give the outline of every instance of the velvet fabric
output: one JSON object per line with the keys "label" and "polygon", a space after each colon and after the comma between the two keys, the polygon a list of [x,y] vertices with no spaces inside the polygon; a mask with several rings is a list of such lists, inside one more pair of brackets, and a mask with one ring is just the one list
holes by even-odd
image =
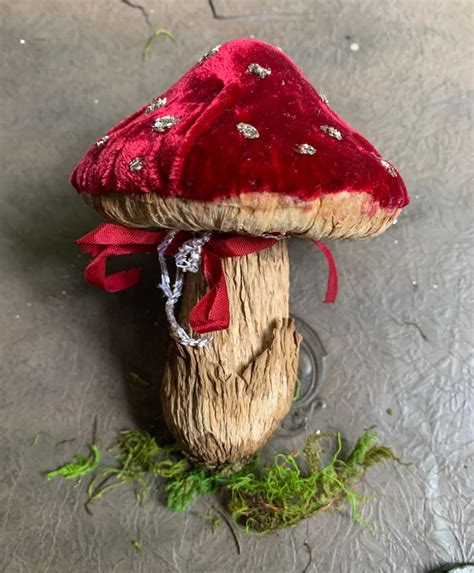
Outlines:
{"label": "velvet fabric", "polygon": [[[79,192],[94,194],[113,193],[150,193],[209,201],[217,201],[251,192],[276,193],[305,201],[314,200],[322,195],[342,192],[368,192],[380,208],[403,208],[408,202],[407,191],[400,175],[377,151],[371,144],[337,116],[318,94],[302,73],[280,49],[259,41],[250,39],[238,39],[223,44],[217,52],[199,62],[161,96],[167,103],[150,112],[147,104],[108,132],[106,141],[99,145],[93,144],[72,174],[72,183]],[[160,133],[151,128],[158,117],[171,116],[179,118],[175,125]],[[252,124],[258,131],[260,137],[253,139],[244,137],[235,126],[240,123]],[[248,71],[249,64],[258,64],[272,73],[263,77]],[[308,144],[317,150],[313,155],[297,153],[296,148],[303,144]],[[137,170],[130,169],[130,161],[140,157],[142,168]],[[329,135],[323,126],[334,128],[340,132],[341,139]]]}

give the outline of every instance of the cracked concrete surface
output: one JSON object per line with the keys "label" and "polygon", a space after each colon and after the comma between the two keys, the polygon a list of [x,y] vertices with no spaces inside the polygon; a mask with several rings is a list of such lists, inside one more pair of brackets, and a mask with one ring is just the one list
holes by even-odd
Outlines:
{"label": "cracked concrete surface", "polygon": [[[333,1],[305,0],[122,1],[0,1],[2,68],[0,222],[1,291],[0,306],[0,570],[5,573],[55,572],[302,572],[308,564],[308,547],[313,559],[307,573],[425,572],[442,563],[472,560],[472,290],[472,162],[472,5],[464,0]],[[376,498],[363,511],[375,534],[351,522],[347,514],[329,513],[268,539],[240,535],[242,553],[239,557],[226,526],[213,535],[211,527],[191,513],[173,514],[152,501],[139,509],[130,491],[118,491],[93,508],[93,517],[83,511],[84,491],[61,482],[45,483],[40,472],[66,459],[89,443],[95,415],[104,447],[111,443],[121,427],[147,426],[157,413],[157,390],[163,359],[163,308],[155,287],[157,266],[146,258],[143,285],[113,296],[85,285],[81,275],[88,258],[77,251],[73,240],[91,230],[100,219],[83,205],[68,183],[69,173],[88,145],[116,122],[165,89],[209,48],[230,38],[251,35],[283,47],[342,117],[369,138],[403,172],[413,203],[390,232],[370,242],[331,244],[341,274],[341,291],[337,306],[322,305],[326,267],[319,253],[307,243],[292,241],[292,310],[317,330],[328,353],[328,374],[321,392],[327,406],[312,419],[311,429],[340,430],[349,440],[374,423],[388,442],[413,466],[372,469],[363,490]],[[172,30],[177,43],[156,40],[145,63],[140,57],[150,26]],[[136,386],[126,380],[130,370],[153,382],[151,387]],[[304,442],[304,435],[271,446],[298,447]],[[138,555],[130,543],[138,538],[145,549]],[[195,512],[208,511],[208,502],[199,502]],[[41,430],[42,434],[33,448],[32,437]],[[358,42],[360,51],[351,51],[350,42]]]}
{"label": "cracked concrete surface", "polygon": [[131,8],[139,10],[142,14],[148,27],[152,28],[152,24],[148,13],[146,9],[142,5],[133,3],[129,0],[120,0],[122,3]]}
{"label": "cracked concrete surface", "polygon": [[222,4],[212,0],[208,0],[208,4],[213,18],[217,20],[272,20],[298,18],[305,17],[305,14],[300,12],[286,11],[279,11],[273,2],[267,8],[267,10],[264,9],[267,2],[252,2],[248,10],[244,9],[247,7],[240,5],[245,3],[224,3],[224,11],[227,4],[228,5],[233,6],[235,11],[237,4],[237,8],[240,13],[237,14],[223,13],[215,6]]}

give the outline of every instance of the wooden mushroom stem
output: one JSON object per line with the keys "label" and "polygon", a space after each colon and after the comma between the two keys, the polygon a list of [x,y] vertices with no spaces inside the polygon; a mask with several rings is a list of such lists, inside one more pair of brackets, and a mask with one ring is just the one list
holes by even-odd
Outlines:
{"label": "wooden mushroom stem", "polygon": [[[223,263],[227,284],[231,317],[230,327],[226,330],[213,333],[213,341],[203,349],[183,346],[171,340],[162,389],[162,405],[166,422],[173,435],[192,457],[210,467],[240,460],[252,455],[264,445],[290,408],[294,392],[298,363],[300,336],[296,333],[293,321],[289,316],[289,263],[286,241],[279,241],[272,247],[251,255],[224,259]],[[188,328],[187,318],[192,307],[205,292],[206,286],[203,273],[187,274],[179,321]]]}

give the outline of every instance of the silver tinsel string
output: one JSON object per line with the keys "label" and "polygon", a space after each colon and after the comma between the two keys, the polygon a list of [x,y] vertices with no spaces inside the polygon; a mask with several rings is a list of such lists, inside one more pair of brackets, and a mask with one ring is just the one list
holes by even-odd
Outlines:
{"label": "silver tinsel string", "polygon": [[201,261],[201,254],[202,246],[211,238],[211,233],[207,232],[197,235],[193,238],[183,243],[175,256],[176,276],[172,286],[165,257],[165,252],[179,231],[171,231],[166,236],[162,242],[158,245],[157,249],[161,270],[161,282],[158,286],[163,292],[166,298],[165,309],[171,332],[172,337],[184,346],[201,347],[207,346],[213,337],[197,338],[192,338],[179,324],[175,316],[175,307],[182,293],[184,281],[184,273],[189,272],[196,273],[199,269]]}

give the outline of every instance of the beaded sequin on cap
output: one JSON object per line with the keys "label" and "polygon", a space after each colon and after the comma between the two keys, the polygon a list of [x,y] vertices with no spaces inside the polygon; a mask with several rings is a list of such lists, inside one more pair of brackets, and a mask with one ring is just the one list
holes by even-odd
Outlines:
{"label": "beaded sequin on cap", "polygon": [[320,126],[321,131],[338,140],[342,140],[342,136],[341,132],[337,129],[333,127],[327,125],[324,125]]}
{"label": "beaded sequin on cap", "polygon": [[96,141],[96,146],[99,147],[103,146],[110,138],[106,135]]}
{"label": "beaded sequin on cap", "polygon": [[261,78],[265,78],[267,75],[271,75],[271,71],[269,68],[265,68],[257,63],[252,63],[247,67],[247,72],[250,73],[254,74]]}
{"label": "beaded sequin on cap", "polygon": [[260,137],[260,133],[259,132],[253,125],[245,123],[238,123],[236,126],[237,130],[246,138],[251,139],[255,139]]}
{"label": "beaded sequin on cap", "polygon": [[154,98],[150,104],[148,106],[145,111],[145,113],[149,113],[156,110],[161,108],[166,105],[167,101],[167,97],[160,98],[159,96],[158,98]]}
{"label": "beaded sequin on cap", "polygon": [[143,167],[143,162],[141,157],[134,157],[129,163],[129,170],[132,172],[140,171]]}
{"label": "beaded sequin on cap", "polygon": [[305,143],[298,145],[295,147],[295,151],[300,154],[307,155],[314,155],[316,152],[316,150],[312,145]]}
{"label": "beaded sequin on cap", "polygon": [[199,59],[199,63],[201,63],[205,61],[219,52],[221,46],[220,44],[211,49],[207,52]]}
{"label": "beaded sequin on cap", "polygon": [[162,133],[166,131],[175,125],[179,121],[179,117],[167,115],[156,119],[154,125],[153,123],[152,129],[157,132]]}

